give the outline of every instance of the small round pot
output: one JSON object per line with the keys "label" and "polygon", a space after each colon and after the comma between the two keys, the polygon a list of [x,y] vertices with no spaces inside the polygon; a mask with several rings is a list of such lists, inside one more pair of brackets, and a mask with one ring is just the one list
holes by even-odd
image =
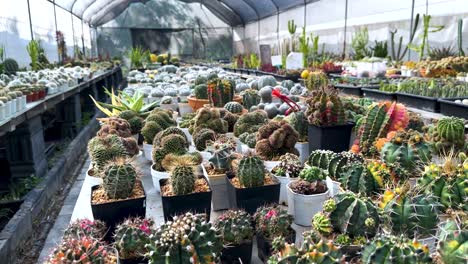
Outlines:
{"label": "small round pot", "polygon": [[280,176],[274,175],[279,181],[281,183],[280,190],[280,194],[279,203],[282,205],[288,205],[288,199],[287,186],[291,180],[292,179],[286,176]]}
{"label": "small round pot", "polygon": [[329,177],[327,175],[326,180],[327,187],[330,191],[330,197],[334,197],[335,196],[341,192],[341,183],[336,181],[334,181]]}
{"label": "small round pot", "polygon": [[169,179],[170,177],[170,176],[169,172],[161,172],[154,169],[154,163],[151,167],[151,174],[153,182],[153,185],[158,193],[160,193],[160,181],[158,180],[165,179]]}
{"label": "small round pot", "polygon": [[152,161],[152,144],[149,144],[143,143],[143,152],[145,157],[148,161]]}
{"label": "small round pot", "polygon": [[304,195],[293,192],[290,187],[291,181],[287,186],[288,196],[292,197],[293,208],[294,212],[294,221],[297,225],[304,226],[311,226],[312,219],[315,214],[319,212],[323,209],[323,204],[329,197],[329,189],[325,192],[320,194],[308,195]]}

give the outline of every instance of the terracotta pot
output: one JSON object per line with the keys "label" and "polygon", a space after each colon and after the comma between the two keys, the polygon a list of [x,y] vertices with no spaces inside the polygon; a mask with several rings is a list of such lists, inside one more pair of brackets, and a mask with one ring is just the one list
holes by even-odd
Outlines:
{"label": "terracotta pot", "polygon": [[206,104],[209,104],[209,100],[207,99],[198,99],[193,96],[189,96],[187,99],[189,104],[192,108],[194,112],[201,108]]}

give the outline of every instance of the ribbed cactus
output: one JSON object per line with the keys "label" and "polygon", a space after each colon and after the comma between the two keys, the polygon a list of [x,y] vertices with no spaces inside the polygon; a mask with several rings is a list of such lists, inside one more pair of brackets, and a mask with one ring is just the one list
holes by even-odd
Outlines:
{"label": "ribbed cactus", "polygon": [[187,141],[185,137],[178,134],[173,134],[165,136],[161,139],[161,143],[159,147],[163,149],[167,154],[171,153],[174,154],[179,155],[183,154],[187,152]]}
{"label": "ribbed cactus", "polygon": [[224,105],[224,109],[228,110],[230,112],[235,114],[239,114],[242,113],[243,109],[243,107],[240,103],[236,102],[229,102]]}
{"label": "ribbed cactus", "polygon": [[151,241],[146,246],[148,252],[146,256],[151,264],[165,263],[176,264],[198,263],[203,264],[217,263],[221,253],[223,242],[218,230],[212,227],[211,223],[207,221],[205,215],[194,215],[189,212],[184,215],[176,216],[173,220],[165,223],[157,229],[155,233],[151,236]]}
{"label": "ribbed cactus", "polygon": [[15,75],[17,71],[18,73],[19,68],[18,64],[14,59],[8,58],[3,61],[3,69],[5,73],[5,74],[10,75]]}
{"label": "ribbed cactus", "polygon": [[197,111],[197,113],[193,120],[193,124],[189,128],[190,133],[194,134],[200,129],[204,128],[208,128],[218,133],[227,133],[229,127],[227,122],[221,118],[220,110],[216,108],[204,107]]}
{"label": "ribbed cactus", "polygon": [[156,134],[163,130],[162,129],[162,128],[157,122],[153,121],[146,121],[142,129],[141,128],[141,133],[144,139],[145,143],[149,144],[153,144],[152,143]]}
{"label": "ribbed cactus", "polygon": [[432,164],[426,166],[421,179],[417,182],[427,193],[431,193],[437,197],[439,202],[443,205],[444,210],[451,209],[468,211],[468,205],[467,201],[468,197],[468,161],[462,164],[453,159],[447,158],[444,164],[440,165]]}
{"label": "ribbed cactus", "polygon": [[256,142],[256,133],[243,132],[239,137],[238,136],[240,142],[247,145],[250,148],[255,148]]}
{"label": "ribbed cactus", "polygon": [[216,133],[212,130],[208,128],[202,128],[193,134],[193,142],[195,146],[198,151],[203,151],[206,149],[208,140],[209,141],[214,141],[216,138]]}
{"label": "ribbed cactus", "polygon": [[208,91],[208,98],[212,106],[219,107],[223,107],[227,103],[232,101],[234,96],[235,84],[233,80],[214,78],[216,79],[209,80],[207,85]]}
{"label": "ribbed cactus", "polygon": [[444,154],[448,154],[452,151],[460,151],[464,149],[466,142],[464,131],[464,123],[463,119],[458,118],[454,117],[445,117],[440,119],[437,123],[436,129],[432,135],[432,139],[434,143],[436,150]]}
{"label": "ribbed cactus", "polygon": [[335,152],[328,150],[315,150],[310,153],[310,154],[308,158],[307,163],[309,166],[315,166],[321,168],[325,170],[328,170],[332,157],[335,153]]}
{"label": "ribbed cactus", "polygon": [[387,182],[390,177],[390,172],[383,170],[374,170],[372,169],[375,164],[379,162],[375,161],[370,161],[372,162],[360,163],[356,163],[345,166],[339,178],[341,183],[344,188],[355,193],[360,193],[364,195],[371,195],[376,193],[380,191],[380,189],[384,187],[384,183]]}
{"label": "ribbed cactus", "polygon": [[137,177],[137,173],[134,167],[125,159],[118,159],[114,161],[109,163],[106,168],[104,172],[103,181],[103,187],[105,191],[108,198],[113,199],[124,199],[129,197],[132,193]]}
{"label": "ribbed cactus", "polygon": [[227,148],[220,148],[222,149],[218,149],[214,150],[212,157],[209,160],[211,166],[215,171],[217,173],[222,174],[226,172],[230,167],[231,159],[231,150]]}
{"label": "ribbed cactus", "polygon": [[287,243],[283,237],[277,237],[273,242],[274,248],[276,253],[268,259],[268,264],[275,264],[292,263],[296,264],[305,263],[344,263],[344,256],[339,247],[335,246],[331,240],[327,242],[322,240],[316,243],[304,242],[302,246],[299,248],[293,244]]}
{"label": "ribbed cactus", "polygon": [[250,111],[250,110],[252,106],[257,106],[260,102],[261,99],[259,95],[258,96],[258,91],[254,89],[247,89],[241,93],[243,99],[242,101],[244,108]]}
{"label": "ribbed cactus", "polygon": [[310,153],[307,163],[310,166],[315,166],[327,171],[328,171],[328,176],[334,180],[338,180],[339,177],[343,171],[344,167],[352,163],[361,163],[364,161],[362,156],[349,152],[344,151],[339,153],[327,150],[315,150]]}
{"label": "ribbed cactus", "polygon": [[329,126],[344,125],[346,122],[346,115],[344,110],[343,105],[336,89],[329,87],[330,88],[325,88],[315,91],[313,91],[311,96],[306,102],[308,106],[306,113],[309,123],[318,126]]}
{"label": "ribbed cactus", "polygon": [[308,126],[307,119],[304,112],[302,111],[296,111],[298,112],[293,112],[283,119],[286,121],[298,132],[299,136],[299,141],[302,142],[306,142],[308,139]]}
{"label": "ribbed cactus", "polygon": [[234,127],[234,135],[238,137],[243,133],[247,132],[252,133],[257,132],[260,127],[268,121],[267,114],[267,113],[262,110],[257,110],[252,112],[242,115],[238,120]]}
{"label": "ribbed cactus", "polygon": [[127,219],[116,227],[114,238],[116,248],[119,252],[119,257],[122,259],[132,259],[140,257],[147,253],[145,246],[147,244],[151,241],[149,238],[151,234],[155,224],[152,219],[132,218]]}
{"label": "ribbed cactus", "polygon": [[64,263],[97,263],[101,264],[108,263],[106,258],[107,256],[107,252],[104,244],[93,238],[86,236],[81,236],[83,237],[75,238],[69,237],[64,239],[57,248],[55,248],[53,252],[45,263],[47,264]]}
{"label": "ribbed cactus", "polygon": [[366,264],[387,263],[432,263],[428,248],[417,241],[413,241],[403,236],[397,237],[389,235],[390,236],[381,236],[377,237],[364,248],[362,255],[362,262]]}
{"label": "ribbed cactus", "polygon": [[176,195],[185,195],[190,193],[194,191],[195,187],[196,176],[195,176],[193,166],[176,166],[171,173],[170,181],[172,192]]}
{"label": "ribbed cactus", "polygon": [[172,118],[172,114],[169,112],[165,110],[158,108],[157,108],[151,112],[145,120],[145,122],[155,121],[161,128],[161,130],[163,130],[171,126],[176,126],[177,122]]}
{"label": "ribbed cactus", "polygon": [[246,241],[250,241],[253,237],[254,231],[252,226],[251,217],[249,214],[244,211],[240,210],[229,210],[221,215],[218,219],[215,225],[216,229],[219,230],[223,239],[223,245],[238,245]]}
{"label": "ribbed cactus", "polygon": [[407,193],[403,194],[397,195],[387,203],[384,209],[384,223],[388,230],[392,230],[392,234],[404,234],[411,238],[414,236],[418,236],[418,238],[425,238],[428,236],[434,236],[437,230],[438,218],[438,204],[434,196],[424,194],[416,195]]}
{"label": "ribbed cactus", "polygon": [[397,132],[395,136],[388,142],[384,145],[381,151],[381,158],[388,164],[394,165],[395,167],[404,169],[407,175],[415,173],[423,168],[425,163],[429,162],[431,160],[432,156],[429,144],[425,142],[423,136],[417,131],[410,130],[408,131],[403,131]]}
{"label": "ribbed cactus", "polygon": [[132,110],[126,110],[119,113],[119,117],[125,120],[129,123],[131,131],[132,134],[136,134],[139,133],[143,126],[143,120],[138,114],[138,113]]}
{"label": "ribbed cactus", "polygon": [[265,169],[263,162],[259,157],[253,156],[248,156],[241,159],[238,165],[237,173],[237,177],[238,177],[241,185],[247,188],[262,186],[264,185]]}
{"label": "ribbed cactus", "polygon": [[328,79],[327,74],[322,71],[313,71],[308,73],[308,75],[304,82],[305,82],[305,87],[310,91],[321,89],[329,84]]}
{"label": "ribbed cactus", "polygon": [[468,232],[467,228],[466,223],[459,223],[452,220],[448,220],[440,229],[439,241],[437,248],[437,260],[444,264],[461,263],[466,263],[468,254]]}
{"label": "ribbed cactus", "polygon": [[196,84],[196,86],[194,88],[194,94],[197,99],[204,99],[204,100],[208,99],[208,88],[206,84],[204,83],[200,83],[202,84]]}
{"label": "ribbed cactus", "polygon": [[167,136],[175,134],[178,135],[182,136],[184,138],[185,142],[183,145],[187,148],[188,148],[189,144],[188,140],[184,132],[180,128],[176,127],[169,127],[165,129],[157,134],[156,135],[153,140],[152,144],[156,146],[158,146],[160,145],[163,138]]}
{"label": "ribbed cactus", "polygon": [[292,35],[294,35],[297,29],[297,25],[295,24],[294,20],[288,20],[288,32]]}
{"label": "ribbed cactus", "polygon": [[110,134],[104,137],[95,137],[90,140],[88,144],[88,152],[90,156],[93,167],[96,171],[98,173],[102,172],[107,163],[112,160],[119,157],[123,157],[127,156],[127,152],[125,147],[120,137],[114,134]]}
{"label": "ribbed cactus", "polygon": [[295,145],[299,138],[299,134],[285,121],[273,121],[273,120],[259,128],[257,135],[257,142],[255,148],[256,154],[260,156],[264,160],[274,160],[287,153],[292,153],[298,155],[297,149],[295,149]]}

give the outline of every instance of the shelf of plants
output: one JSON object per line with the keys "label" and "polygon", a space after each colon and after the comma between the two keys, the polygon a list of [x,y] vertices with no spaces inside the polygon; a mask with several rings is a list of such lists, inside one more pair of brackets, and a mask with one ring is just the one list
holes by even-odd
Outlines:
{"label": "shelf of plants", "polygon": [[[465,129],[466,119],[444,116],[431,122],[408,109],[405,104],[393,101],[377,101],[344,95],[333,87],[325,72],[315,70],[302,73],[304,85],[288,80],[279,82],[271,75],[240,77],[246,75],[224,70],[220,67],[164,65],[157,70],[130,71],[127,78],[129,86],[120,93],[111,94],[112,104],[95,103],[108,117],[101,120],[101,128],[88,144],[90,167],[83,183],[71,220],[62,240],[46,259],[46,263],[55,263],[61,259],[85,259],[92,263],[114,263],[119,259],[121,263],[261,263],[337,263],[347,261],[354,263],[462,263],[466,260],[467,230],[468,165]],[[466,91],[466,85],[448,81],[424,79],[408,79],[379,86],[382,91],[397,91],[437,97],[459,96]],[[434,93],[426,94],[425,86]],[[136,102],[130,108],[127,101]]]}

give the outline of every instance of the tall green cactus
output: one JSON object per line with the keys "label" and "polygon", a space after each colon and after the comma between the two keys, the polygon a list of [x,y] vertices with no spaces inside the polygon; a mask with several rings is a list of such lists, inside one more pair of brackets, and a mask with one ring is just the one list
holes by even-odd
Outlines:
{"label": "tall green cactus", "polygon": [[250,111],[251,107],[253,106],[257,106],[260,102],[260,96],[258,95],[258,91],[254,89],[248,89],[242,92],[243,104],[245,108],[246,109]]}
{"label": "tall green cactus", "polygon": [[193,192],[195,188],[195,184],[196,178],[193,167],[189,166],[176,166],[171,173],[170,181],[172,192],[176,195],[185,195]]}
{"label": "tall green cactus", "polygon": [[392,59],[396,61],[402,61],[408,51],[409,47],[412,43],[416,34],[420,19],[420,15],[418,14],[417,14],[414,20],[414,22],[410,37],[408,43],[404,48],[402,52],[403,38],[404,37],[400,36],[398,44],[398,49],[396,49],[395,36],[397,32],[397,29],[393,30],[395,31],[390,31],[390,35],[392,48],[391,53],[392,51]]}
{"label": "tall green cactus", "polygon": [[259,157],[253,156],[248,156],[241,159],[238,166],[237,175],[239,179],[241,185],[247,188],[262,186],[264,185],[265,169],[263,162]]}
{"label": "tall green cactus", "polygon": [[103,187],[108,198],[113,199],[123,199],[127,198],[131,195],[134,188],[137,177],[137,173],[134,167],[128,161],[124,159],[119,159],[115,161],[108,164],[105,170],[103,178]]}
{"label": "tall green cactus", "polygon": [[331,126],[344,125],[346,122],[346,116],[341,99],[338,95],[338,90],[331,88],[326,89],[321,89],[317,91],[313,91],[311,97],[307,101],[308,108],[306,112],[308,119],[309,123],[313,124],[317,126]]}
{"label": "tall green cactus", "polygon": [[304,26],[302,30],[302,34],[299,38],[299,48],[303,55],[303,68],[307,68],[308,66],[308,56],[310,52],[310,48],[309,44],[310,40],[306,33],[306,27]]}
{"label": "tall green cactus", "polygon": [[235,84],[233,80],[223,79],[213,79],[208,82],[208,98],[212,106],[217,107],[223,107],[227,103],[232,101],[234,96]]}
{"label": "tall green cactus", "polygon": [[108,162],[114,159],[119,157],[123,157],[127,156],[127,152],[122,140],[118,135],[110,134],[101,138],[97,136],[91,139],[88,143],[88,152],[90,156],[93,168],[97,170],[96,173],[101,173],[104,168]]}
{"label": "tall green cactus", "polygon": [[463,19],[459,19],[458,22],[458,28],[457,33],[458,33],[457,37],[458,51],[458,56],[465,56],[465,53],[463,49]]}

